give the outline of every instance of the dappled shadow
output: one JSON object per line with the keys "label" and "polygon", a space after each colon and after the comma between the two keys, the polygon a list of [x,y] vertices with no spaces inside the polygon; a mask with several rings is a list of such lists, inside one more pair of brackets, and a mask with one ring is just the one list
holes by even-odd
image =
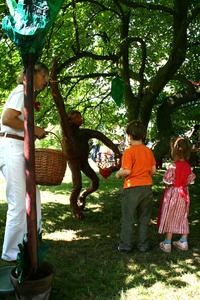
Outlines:
{"label": "dappled shadow", "polygon": [[[102,180],[98,193],[93,196],[88,197],[84,221],[78,221],[73,219],[69,205],[56,202],[45,202],[42,206],[44,236],[44,240],[48,245],[48,251],[46,259],[52,263],[55,270],[55,277],[51,299],[54,300],[71,299],[76,300],[112,300],[123,299],[123,294],[128,290],[134,289],[142,287],[147,289],[155,287],[158,282],[170,288],[178,289],[187,288],[189,285],[186,274],[194,274],[196,279],[199,279],[200,257],[200,252],[199,233],[200,227],[199,216],[200,204],[198,200],[198,189],[195,185],[191,189],[191,202],[190,221],[191,225],[190,242],[190,249],[186,252],[180,252],[173,249],[171,254],[162,253],[158,246],[163,237],[158,235],[155,223],[160,199],[162,191],[161,176],[156,177],[156,185],[154,188],[154,207],[152,219],[154,221],[150,226],[150,238],[152,242],[152,250],[148,253],[141,253],[136,250],[129,254],[118,253],[117,248],[120,226],[120,203],[121,181],[117,188],[112,178],[108,181]],[[69,193],[69,185],[62,184],[59,188],[59,194]],[[5,216],[6,204],[0,204],[1,213]],[[3,216],[4,220],[0,220],[1,233],[4,225],[5,218]],[[56,194],[58,191],[57,186],[55,188]],[[51,190],[53,193],[53,186]]]}
{"label": "dappled shadow", "polygon": [[4,230],[6,219],[7,203],[5,202],[0,202],[0,242],[1,242],[0,246],[0,250],[1,252],[1,248],[4,234]]}
{"label": "dappled shadow", "polygon": [[66,192],[70,193],[70,191],[72,188],[72,184],[70,183],[62,183],[61,185],[53,186],[39,186],[40,191],[54,192],[52,193],[57,194],[64,194],[65,196]]}
{"label": "dappled shadow", "polygon": [[[170,255],[163,253],[159,250],[158,244],[162,237],[158,236],[156,224],[150,225],[150,231],[152,243],[152,248],[151,252],[142,254],[136,250],[129,254],[122,254],[117,252],[117,244],[119,236],[120,204],[120,192],[115,190],[112,192],[100,192],[99,199],[95,197],[88,198],[88,203],[93,205],[95,208],[91,208],[85,212],[86,217],[84,221],[80,222],[75,221],[69,214],[70,209],[63,205],[51,203],[43,208],[45,219],[52,221],[52,227],[46,226],[45,229],[48,233],[58,230],[65,232],[65,230],[74,231],[76,236],[70,240],[66,240],[54,241],[49,254],[49,260],[56,262],[56,282],[53,291],[53,299],[61,299],[69,294],[71,299],[117,299],[121,292],[141,286],[149,288],[160,282],[164,284],[177,289],[188,286],[187,280],[181,277],[184,274],[195,274],[199,279],[200,255],[198,239],[198,235],[194,235],[190,242],[190,250],[184,253],[174,250]],[[160,193],[155,191],[154,204],[154,211],[153,220],[156,216]],[[199,221],[192,225],[191,232],[199,230]],[[55,219],[52,219],[51,210],[56,210]],[[61,262],[65,260],[66,268],[60,268]],[[58,292],[63,286],[62,293],[56,296]],[[60,257],[55,258],[58,252]],[[98,204],[98,210],[94,205]]]}
{"label": "dappled shadow", "polygon": [[[97,232],[96,227],[90,231],[82,229],[77,233],[77,239],[70,241],[51,241],[51,250],[48,255],[49,260],[54,262],[55,272],[55,284],[52,299],[63,299],[70,295],[70,299],[116,299],[116,296],[123,290],[131,289],[138,286],[142,286],[147,288],[152,286],[158,282],[162,282],[166,285],[173,286],[177,289],[188,285],[187,281],[181,280],[181,275],[185,273],[194,273],[198,276],[200,253],[192,250],[186,253],[181,253],[177,252],[171,255],[167,255],[161,252],[155,246],[151,253],[146,254],[142,254],[136,251],[131,254],[121,254],[116,251],[116,245],[112,235],[108,234],[101,235]],[[64,263],[66,267],[62,267]]]}

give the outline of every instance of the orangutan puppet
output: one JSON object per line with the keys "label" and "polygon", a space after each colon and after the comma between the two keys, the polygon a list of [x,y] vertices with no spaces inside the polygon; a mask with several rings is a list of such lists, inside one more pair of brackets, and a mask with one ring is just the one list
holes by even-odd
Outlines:
{"label": "orangutan puppet", "polygon": [[[84,219],[83,211],[85,207],[86,199],[87,196],[97,190],[99,186],[99,179],[95,172],[91,167],[88,162],[89,152],[90,152],[89,145],[89,140],[95,138],[101,141],[115,153],[117,157],[121,158],[121,154],[117,146],[109,139],[105,135],[98,131],[79,127],[83,124],[83,118],[80,112],[75,109],[67,114],[68,115],[70,135],[71,137],[69,142],[65,135],[64,140],[64,149],[67,159],[68,165],[70,169],[72,174],[72,178],[73,188],[70,197],[70,203],[75,219]],[[81,193],[82,185],[82,180],[81,171],[91,180],[91,184],[86,190]]]}

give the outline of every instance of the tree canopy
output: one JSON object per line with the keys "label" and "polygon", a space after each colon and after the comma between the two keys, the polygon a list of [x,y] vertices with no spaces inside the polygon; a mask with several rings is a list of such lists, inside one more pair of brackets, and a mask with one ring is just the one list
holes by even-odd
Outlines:
{"label": "tree canopy", "polygon": [[[56,74],[56,84],[66,110],[77,108],[85,115],[86,126],[98,128],[109,134],[114,133],[117,126],[123,126],[132,119],[141,119],[147,127],[151,123],[151,137],[158,140],[163,136],[168,137],[177,132],[184,132],[199,119],[199,86],[192,83],[199,81],[199,71],[200,63],[199,52],[200,48],[199,37],[200,5],[199,1],[179,0],[142,1],[120,0],[74,0],[70,1],[64,1],[58,17],[47,38],[42,58]],[[1,59],[1,99],[5,99],[7,93],[15,82],[16,71],[20,65],[20,59],[14,47],[1,32],[0,49],[1,55],[5,60]],[[55,105],[51,97],[51,91],[47,94],[40,96],[45,99],[45,104],[37,119],[44,123],[58,123],[59,113],[55,115]],[[118,107],[111,97],[111,82],[118,76],[123,80],[125,88],[122,106]],[[6,9],[5,5],[0,5],[1,16],[5,13]]]}

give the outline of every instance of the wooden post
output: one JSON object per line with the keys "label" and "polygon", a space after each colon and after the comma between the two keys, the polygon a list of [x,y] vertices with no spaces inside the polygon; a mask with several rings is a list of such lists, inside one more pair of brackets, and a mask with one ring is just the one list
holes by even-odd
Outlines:
{"label": "wooden post", "polygon": [[26,212],[27,216],[28,238],[28,254],[30,261],[30,273],[36,272],[38,265],[38,248],[37,225],[36,200],[35,170],[35,157],[34,134],[34,91],[33,84],[34,64],[33,60],[30,56],[25,63],[25,71],[24,94],[24,151],[25,161],[26,183]]}

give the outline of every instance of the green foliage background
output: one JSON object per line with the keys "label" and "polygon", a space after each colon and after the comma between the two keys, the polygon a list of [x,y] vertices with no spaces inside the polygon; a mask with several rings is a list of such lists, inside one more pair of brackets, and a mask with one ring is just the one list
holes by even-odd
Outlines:
{"label": "green foliage background", "polygon": [[[122,22],[130,17],[129,29],[129,37],[139,38],[146,42],[147,54],[144,74],[145,88],[161,66],[167,61],[173,42],[173,28],[172,15],[166,11],[172,9],[176,1],[137,1],[135,8],[126,6],[127,1],[102,0],[104,1],[64,1],[58,16],[48,35],[41,60],[45,62],[51,70],[55,58],[59,61],[59,65],[65,64],[58,76],[60,90],[65,101],[66,109],[78,109],[84,114],[86,127],[100,129],[109,136],[114,138],[117,133],[116,129],[120,127],[125,128],[128,119],[126,102],[119,109],[110,96],[112,78],[121,73],[121,61],[112,58],[119,53],[122,42],[121,38]],[[188,13],[188,20],[194,9],[196,13],[192,21],[188,22],[188,43],[186,57],[177,74],[183,76],[186,80],[199,81],[200,60],[199,55],[200,50],[199,39],[200,34],[199,27],[199,2],[190,1]],[[21,60],[14,46],[1,30],[0,32],[0,74],[1,78],[0,93],[1,109],[9,93],[15,87],[17,74],[21,68]],[[158,107],[168,96],[177,96],[185,91],[185,85],[171,77],[166,86],[156,98],[151,114],[148,137],[154,140],[158,139],[156,120]],[[36,114],[36,122],[45,127],[53,127],[59,124],[59,117],[53,101],[50,89],[37,96],[42,105],[41,112]],[[199,120],[199,103],[195,102],[195,106],[183,107],[175,111],[172,115],[173,124],[177,132],[184,133]],[[129,64],[131,75],[131,86],[133,93],[137,94],[138,86],[137,75],[140,69],[142,57],[138,42],[133,42],[129,50]],[[8,11],[5,4],[0,4],[0,16],[3,17]],[[151,9],[159,4],[162,9]],[[78,53],[86,53],[79,57]]]}

